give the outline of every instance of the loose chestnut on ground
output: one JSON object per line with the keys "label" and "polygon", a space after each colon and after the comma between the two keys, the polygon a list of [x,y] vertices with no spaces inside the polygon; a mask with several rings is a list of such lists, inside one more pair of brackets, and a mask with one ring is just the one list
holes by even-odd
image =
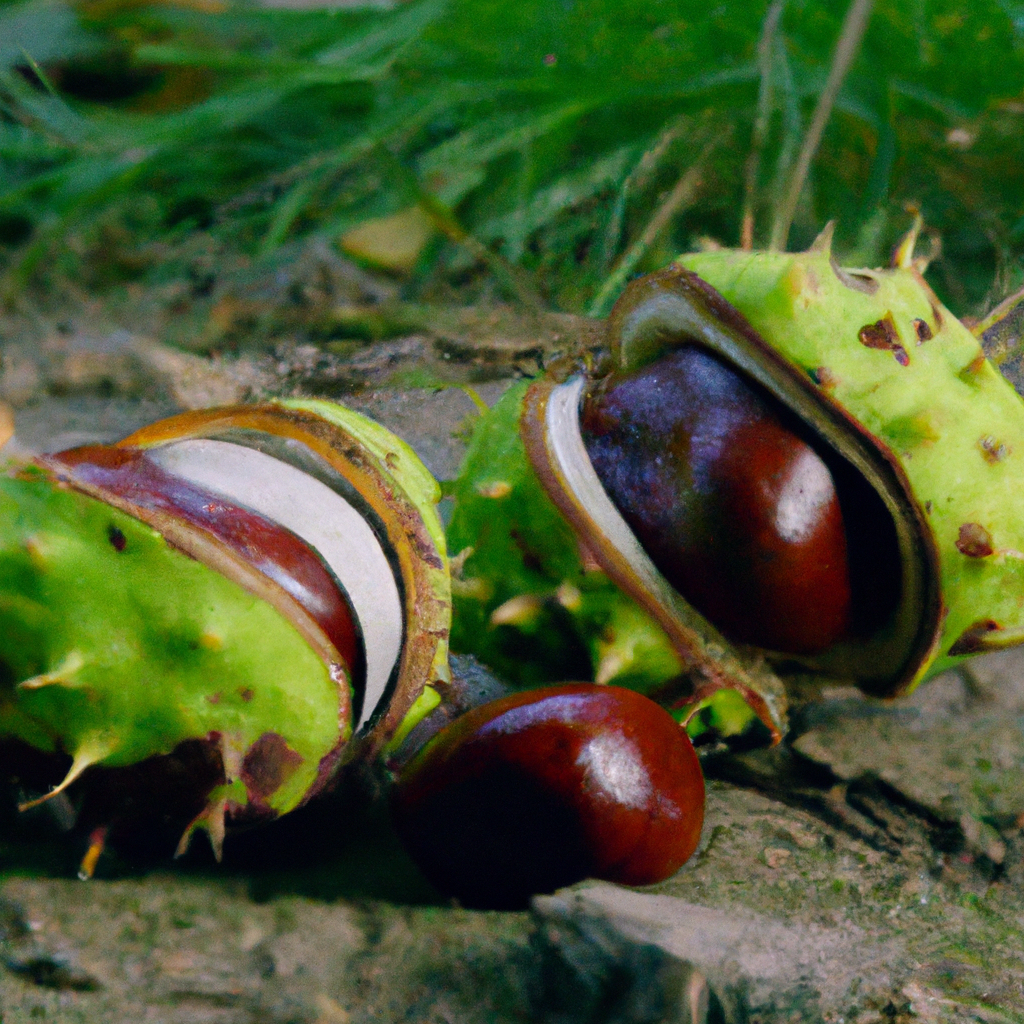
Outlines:
{"label": "loose chestnut on ground", "polygon": [[531,896],[591,877],[632,885],[652,884],[671,875],[692,855],[699,841],[704,814],[704,783],[699,763],[684,729],[662,708],[635,691],[589,684],[570,684],[507,696],[468,712],[432,739],[406,766],[393,792],[392,808],[400,836],[428,879],[440,890],[475,908],[522,908]]}

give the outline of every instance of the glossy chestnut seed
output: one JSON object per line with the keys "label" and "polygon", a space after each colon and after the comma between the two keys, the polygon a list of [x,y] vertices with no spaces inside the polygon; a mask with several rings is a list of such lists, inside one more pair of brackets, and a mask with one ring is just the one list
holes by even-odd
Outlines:
{"label": "glossy chestnut seed", "polygon": [[393,792],[392,808],[398,832],[425,875],[437,888],[473,908],[522,908],[530,897],[592,876],[630,885],[650,884],[672,875],[691,855],[699,842],[704,813],[704,783],[699,763],[685,731],[663,708],[634,691],[590,684],[570,684],[511,695],[467,712],[430,741],[407,766]]}
{"label": "glossy chestnut seed", "polygon": [[734,640],[793,654],[816,654],[849,635],[853,621],[851,579],[844,519],[832,472],[799,427],[767,394],[709,351],[689,345],[673,351],[643,369],[610,377],[588,395],[581,416],[583,439],[598,477],[649,555],[671,584],[713,623]]}

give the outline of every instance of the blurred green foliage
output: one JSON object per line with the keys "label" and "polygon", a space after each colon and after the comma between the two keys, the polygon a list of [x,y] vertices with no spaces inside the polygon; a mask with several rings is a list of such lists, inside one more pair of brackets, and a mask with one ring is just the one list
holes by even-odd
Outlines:
{"label": "blurred green foliage", "polygon": [[[823,0],[787,0],[777,31],[758,56],[767,2],[674,0],[410,0],[390,7],[290,10],[198,0],[142,6],[135,0],[0,2],[0,265],[7,293],[75,277],[83,248],[66,244],[73,235],[100,247],[113,229],[132,246],[173,245],[200,231],[228,250],[263,258],[291,239],[320,235],[334,243],[347,227],[419,203],[444,230],[423,253],[406,290],[429,298],[440,286],[471,298],[491,287],[574,311],[588,310],[626,251],[642,240],[630,269],[645,270],[706,239],[737,245],[759,95],[768,114],[752,195],[756,243],[764,245],[828,70],[847,6]],[[803,190],[790,237],[791,247],[805,246],[829,218],[837,219],[837,252],[853,263],[882,263],[918,208],[943,247],[931,279],[955,310],[969,315],[1024,282],[1024,1],[877,0],[863,44],[844,82]],[[664,198],[703,153],[695,192],[668,210]],[[148,262],[125,260],[121,278],[158,273]],[[665,228],[644,233],[661,208]]]}

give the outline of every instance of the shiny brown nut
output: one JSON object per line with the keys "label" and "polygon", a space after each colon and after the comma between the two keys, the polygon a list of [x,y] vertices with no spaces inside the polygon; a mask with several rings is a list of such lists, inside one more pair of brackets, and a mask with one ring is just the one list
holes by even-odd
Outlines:
{"label": "shiny brown nut", "polygon": [[820,652],[849,634],[853,620],[851,580],[843,512],[830,468],[799,427],[768,396],[709,351],[686,345],[637,370],[611,376],[590,392],[582,410],[581,427],[590,458],[609,495],[661,572],[684,597],[733,640],[798,655]]}
{"label": "shiny brown nut", "polygon": [[426,876],[439,889],[471,907],[515,908],[524,906],[530,896],[592,877],[633,885],[649,884],[670,876],[691,856],[699,841],[704,813],[704,785],[699,763],[685,731],[664,709],[634,691],[588,684],[570,684],[511,695],[472,710],[434,737],[407,766],[393,792],[392,809],[401,837]]}

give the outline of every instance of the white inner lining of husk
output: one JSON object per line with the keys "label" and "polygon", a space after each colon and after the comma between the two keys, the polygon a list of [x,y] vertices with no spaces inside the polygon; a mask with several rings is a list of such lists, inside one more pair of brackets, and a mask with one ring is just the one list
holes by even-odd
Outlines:
{"label": "white inner lining of husk", "polygon": [[680,602],[680,597],[658,570],[621,514],[610,499],[591,462],[582,437],[579,419],[579,404],[586,381],[581,375],[553,388],[548,397],[545,416],[546,445],[561,477],[578,504],[598,529],[625,559],[646,590],[656,598],[663,607],[674,610]]}
{"label": "white inner lining of husk", "polygon": [[259,514],[291,531],[315,550],[343,586],[363,636],[366,660],[366,686],[358,729],[374,714],[388,687],[390,677],[401,652],[403,637],[403,605],[390,563],[375,533],[356,509],[338,493],[310,475],[263,452],[229,442],[205,439],[176,441],[150,450],[147,455],[163,469]]}

